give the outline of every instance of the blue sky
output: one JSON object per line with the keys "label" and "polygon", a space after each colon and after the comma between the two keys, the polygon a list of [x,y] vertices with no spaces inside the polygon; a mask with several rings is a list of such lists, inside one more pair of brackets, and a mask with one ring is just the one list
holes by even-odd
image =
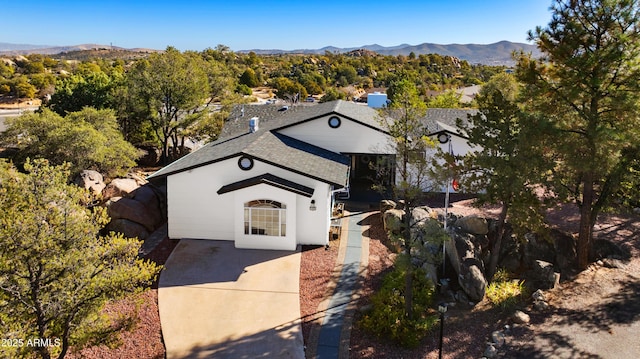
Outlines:
{"label": "blue sky", "polygon": [[0,35],[0,42],[56,46],[92,43],[132,48],[137,47],[160,49],[173,46],[181,50],[201,50],[221,44],[228,46],[234,51],[252,49],[283,49],[320,48],[325,46],[354,47],[376,43],[385,46],[393,46],[405,43],[415,45],[427,42],[441,44],[488,44],[503,40],[526,43],[528,30],[547,25],[551,17],[549,9],[552,0],[437,0],[339,1],[335,0],[313,1],[225,1],[187,0],[179,1],[157,0],[0,0],[2,31]]}

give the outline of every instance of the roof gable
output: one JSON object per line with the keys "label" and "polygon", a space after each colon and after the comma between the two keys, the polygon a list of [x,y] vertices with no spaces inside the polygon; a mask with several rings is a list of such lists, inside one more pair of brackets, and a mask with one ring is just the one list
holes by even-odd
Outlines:
{"label": "roof gable", "polygon": [[152,174],[149,178],[156,178],[168,176],[242,155],[246,155],[266,163],[327,183],[341,187],[347,186],[348,180],[348,174],[350,161],[348,157],[292,138],[284,135],[263,130],[253,133],[248,133],[231,139],[215,141]]}
{"label": "roof gable", "polygon": [[260,128],[276,131],[320,118],[332,115],[337,115],[370,128],[386,133],[388,132],[382,127],[378,111],[363,105],[341,100],[338,100],[329,102],[309,105],[303,104],[288,107],[286,111],[281,111],[282,106],[278,105],[246,105],[236,106],[225,123],[223,130],[221,134],[221,138],[228,138],[237,136],[248,132],[248,123],[251,118],[258,117]]}
{"label": "roof gable", "polygon": [[262,175],[240,181],[223,186],[216,192],[219,194],[223,194],[261,184],[265,184],[301,195],[308,197],[313,197],[314,189],[296,183],[271,174],[267,173]]}

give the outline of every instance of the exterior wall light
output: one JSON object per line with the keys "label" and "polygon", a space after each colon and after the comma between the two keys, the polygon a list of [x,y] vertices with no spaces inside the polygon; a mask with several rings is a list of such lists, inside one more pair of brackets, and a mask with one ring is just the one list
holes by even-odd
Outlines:
{"label": "exterior wall light", "polygon": [[316,206],[315,200],[313,199],[312,198],[309,209],[312,211],[316,211],[317,207]]}

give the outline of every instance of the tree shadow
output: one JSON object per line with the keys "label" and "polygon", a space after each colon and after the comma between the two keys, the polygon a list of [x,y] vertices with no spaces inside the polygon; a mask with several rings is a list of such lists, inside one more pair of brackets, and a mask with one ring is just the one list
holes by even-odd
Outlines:
{"label": "tree shadow", "polygon": [[595,305],[581,308],[577,310],[560,308],[555,311],[559,319],[555,321],[554,325],[568,325],[577,324],[593,333],[611,330],[613,325],[628,325],[640,320],[640,279],[622,281],[620,290],[615,293],[605,298],[599,303]]}
{"label": "tree shadow", "polygon": [[295,251],[249,249],[235,249],[233,241],[215,240],[202,240],[182,239],[173,250],[159,278],[159,288],[190,285],[235,282],[251,267],[261,263],[268,262],[283,257],[294,255]]}
{"label": "tree shadow", "polygon": [[528,328],[522,326],[520,331],[515,331],[513,335],[531,337],[531,340],[524,344],[519,344],[515,347],[509,342],[502,348],[500,357],[507,358],[536,359],[561,358],[601,359],[601,356],[579,349],[570,337],[553,331],[540,333],[534,333]]}
{"label": "tree shadow", "polygon": [[227,340],[221,343],[217,343],[209,345],[194,346],[188,353],[180,353],[178,357],[186,359],[215,358],[220,359],[243,359],[266,358],[282,358],[303,359],[305,356],[303,347],[301,330],[298,322],[290,322],[277,327],[239,338]]}

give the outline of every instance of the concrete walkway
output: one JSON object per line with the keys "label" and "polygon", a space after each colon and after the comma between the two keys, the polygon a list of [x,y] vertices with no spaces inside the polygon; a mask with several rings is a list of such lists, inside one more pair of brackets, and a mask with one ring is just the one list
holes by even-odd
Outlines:
{"label": "concrete walkway", "polygon": [[326,307],[325,316],[322,321],[318,338],[318,344],[315,350],[315,359],[325,359],[348,358],[348,351],[352,314],[358,281],[367,265],[368,259],[368,243],[362,235],[364,229],[362,225],[363,212],[350,213],[343,219],[341,245],[338,257],[338,265],[341,266],[339,279],[333,293]]}
{"label": "concrete walkway", "polygon": [[299,288],[300,252],[236,249],[232,241],[193,240],[183,239],[171,254],[160,277],[158,293],[158,304],[164,340],[168,359],[177,358],[304,358],[303,343],[300,321]]}

